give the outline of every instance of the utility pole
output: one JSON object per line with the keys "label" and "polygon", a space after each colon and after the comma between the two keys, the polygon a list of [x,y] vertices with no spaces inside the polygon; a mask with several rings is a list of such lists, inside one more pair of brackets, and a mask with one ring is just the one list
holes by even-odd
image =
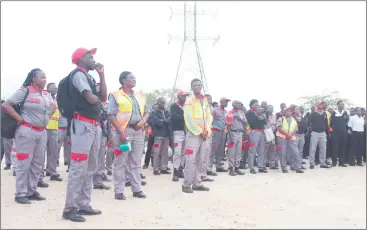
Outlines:
{"label": "utility pole", "polygon": [[[187,88],[189,81],[194,78],[200,78],[203,84],[203,89],[204,93],[209,93],[208,82],[205,73],[202,58],[199,50],[199,46],[198,42],[203,40],[207,40],[213,41],[214,46],[220,38],[219,34],[215,37],[197,37],[198,32],[197,21],[198,15],[205,15],[205,12],[198,12],[197,10],[196,1],[185,1],[183,14],[184,20],[184,25],[183,38],[178,39],[182,41],[180,56],[175,79],[173,87],[173,93],[178,88]],[[182,15],[179,13],[174,14],[171,7],[171,14],[170,21],[173,15]],[[182,81],[184,85],[177,84],[179,83],[177,82],[183,78],[187,81]],[[172,39],[176,39],[169,35],[169,44]],[[190,75],[185,77],[182,75]],[[174,98],[171,99],[174,101]]]}

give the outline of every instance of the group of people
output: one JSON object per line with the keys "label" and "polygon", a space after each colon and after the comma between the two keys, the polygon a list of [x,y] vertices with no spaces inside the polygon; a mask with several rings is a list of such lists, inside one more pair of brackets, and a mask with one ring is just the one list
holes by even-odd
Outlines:
{"label": "group of people", "polygon": [[[77,222],[85,221],[84,215],[100,215],[101,211],[91,207],[92,189],[111,189],[103,183],[109,174],[113,179],[115,200],[125,200],[125,187],[130,185],[135,198],[146,198],[141,186],[146,184],[141,169],[148,168],[151,160],[154,175],[172,174],[172,181],[176,182],[183,178],[182,192],[207,191],[211,190],[202,182],[214,182],[211,177],[226,172],[231,176],[244,175],[247,167],[252,174],[268,172],[268,168],[289,173],[289,169],[298,173],[303,173],[305,169],[302,158],[309,156],[311,170],[319,163],[321,168],[329,168],[338,165],[342,167],[358,165],[363,167],[362,160],[366,161],[365,146],[366,142],[365,131],[365,110],[360,108],[351,109],[349,113],[345,111],[343,101],[338,101],[336,111],[328,110],[323,101],[317,101],[315,107],[306,115],[303,108],[295,105],[287,106],[281,103],[281,111],[275,115],[273,106],[255,99],[251,100],[248,112],[242,102],[223,97],[218,103],[212,101],[211,95],[202,95],[202,82],[198,79],[191,80],[191,92],[177,92],[177,101],[166,110],[166,99],[158,98],[157,103],[149,109],[145,94],[133,90],[136,85],[135,76],[126,70],[119,75],[120,87],[108,95],[103,66],[94,60],[95,49],[78,48],[72,55],[72,61],[77,67],[57,86],[53,83],[46,84],[46,74],[40,69],[33,69],[28,75],[22,87],[3,103],[2,107],[18,124],[14,139],[3,139],[6,165],[5,169],[13,168],[13,174],[16,178],[15,201],[21,204],[30,204],[32,200],[46,200],[37,190],[37,187],[48,187],[43,178],[48,175],[52,181],[63,181],[57,171],[61,146],[64,145],[64,164],[68,166],[67,190],[63,218]],[[141,162],[145,149],[145,137],[146,133],[149,137],[143,168]],[[168,166],[170,159],[168,152],[172,149],[173,174]],[[100,79],[99,83],[88,73],[97,70]],[[19,113],[13,107],[24,102]],[[68,84],[68,92],[63,92],[62,83]],[[232,110],[226,111],[229,102],[232,102]],[[228,163],[228,168],[224,167],[226,159]]]}

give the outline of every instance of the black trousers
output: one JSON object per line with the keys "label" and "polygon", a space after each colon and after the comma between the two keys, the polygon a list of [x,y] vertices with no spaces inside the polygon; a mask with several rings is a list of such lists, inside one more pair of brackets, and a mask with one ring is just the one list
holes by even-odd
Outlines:
{"label": "black trousers", "polygon": [[[310,139],[311,135],[309,133],[306,137],[305,135],[305,145],[304,145],[302,153],[303,153],[303,157],[304,159],[308,159],[309,153],[310,143]],[[317,159],[316,157],[315,159]]]}
{"label": "black trousers", "polygon": [[332,145],[331,134],[327,134],[327,139],[326,154],[326,159],[332,158]]}
{"label": "black trousers", "polygon": [[357,132],[353,131],[351,137],[350,149],[349,154],[349,158],[348,160],[350,165],[354,165],[356,160],[358,164],[361,164],[362,162],[362,157],[364,149],[364,137],[363,132]]}
{"label": "black trousers", "polygon": [[152,148],[154,143],[154,137],[155,136],[151,135],[148,140],[147,150],[145,155],[145,159],[144,159],[146,167],[147,166],[149,166],[150,160],[153,164]]}
{"label": "black trousers", "polygon": [[346,159],[347,159],[345,155],[345,151],[347,140],[347,131],[345,130],[334,130],[331,135],[331,146],[332,162],[333,164],[337,164],[337,158],[339,158],[339,164],[344,164]]}

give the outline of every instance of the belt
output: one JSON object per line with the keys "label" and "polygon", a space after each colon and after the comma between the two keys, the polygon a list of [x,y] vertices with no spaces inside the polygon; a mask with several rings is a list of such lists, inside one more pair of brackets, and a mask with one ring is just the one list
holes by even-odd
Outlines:
{"label": "belt", "polygon": [[85,117],[79,114],[74,114],[73,118],[76,120],[78,120],[90,123],[94,125],[99,125],[100,123],[101,122],[87,117]]}
{"label": "belt", "polygon": [[243,130],[235,130],[231,129],[232,132],[246,132]]}
{"label": "belt", "polygon": [[357,133],[362,134],[365,132],[363,131],[352,131],[353,133]]}
{"label": "belt", "polygon": [[255,129],[251,128],[252,131],[259,132],[264,132],[264,129]]}
{"label": "belt", "polygon": [[217,132],[224,132],[224,130],[221,130],[216,128],[212,128],[212,131]]}
{"label": "belt", "polygon": [[65,127],[59,127],[59,130],[67,130],[67,128]]}
{"label": "belt", "polygon": [[30,128],[37,131],[43,131],[46,129],[44,128],[33,126],[30,124],[26,122],[23,122],[22,125]]}

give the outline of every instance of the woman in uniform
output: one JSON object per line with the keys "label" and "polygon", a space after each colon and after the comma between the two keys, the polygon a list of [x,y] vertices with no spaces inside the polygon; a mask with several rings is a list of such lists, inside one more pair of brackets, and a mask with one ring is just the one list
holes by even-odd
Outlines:
{"label": "woman in uniform", "polygon": [[[3,105],[3,109],[13,118],[17,121],[18,125],[15,134],[15,140],[17,152],[16,155],[17,162],[16,177],[16,183],[15,202],[22,204],[29,204],[31,200],[46,200],[36,191],[38,181],[44,162],[44,156],[46,148],[47,138],[47,134],[45,128],[52,114],[56,111],[56,107],[47,91],[42,91],[46,84],[46,77],[44,72],[39,69],[33,69],[28,75],[24,83],[22,88],[17,90]],[[25,103],[19,115],[12,106],[21,103],[25,98]]]}

